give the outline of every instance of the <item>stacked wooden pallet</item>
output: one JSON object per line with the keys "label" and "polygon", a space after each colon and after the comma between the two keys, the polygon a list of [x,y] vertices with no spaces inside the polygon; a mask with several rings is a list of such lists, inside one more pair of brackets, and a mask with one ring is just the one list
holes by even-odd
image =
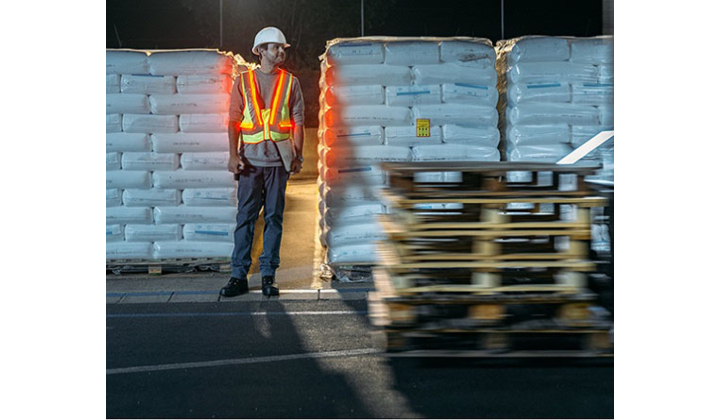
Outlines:
{"label": "stacked wooden pallet", "polygon": [[[604,198],[594,196],[583,182],[584,176],[593,173],[596,167],[516,163],[457,163],[384,164],[383,168],[389,175],[390,186],[383,194],[393,212],[380,218],[388,240],[381,244],[381,261],[374,271],[375,289],[370,300],[370,316],[388,350],[436,349],[473,351],[482,354],[526,354],[525,350],[533,350],[532,354],[554,354],[593,355],[612,352],[607,332],[612,325],[599,314],[596,297],[586,289],[587,275],[595,270],[595,265],[588,257],[591,229],[590,208],[604,205]],[[442,177],[443,182],[428,182],[421,172],[450,173],[455,175]]]}

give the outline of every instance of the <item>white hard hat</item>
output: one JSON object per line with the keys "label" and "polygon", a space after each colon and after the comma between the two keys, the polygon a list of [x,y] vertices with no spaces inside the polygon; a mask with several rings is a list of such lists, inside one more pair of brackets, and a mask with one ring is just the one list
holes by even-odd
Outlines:
{"label": "white hard hat", "polygon": [[267,43],[274,43],[283,44],[284,48],[287,48],[291,46],[286,42],[286,39],[282,31],[275,27],[266,27],[261,30],[256,34],[252,51],[254,54],[259,55],[258,46]]}

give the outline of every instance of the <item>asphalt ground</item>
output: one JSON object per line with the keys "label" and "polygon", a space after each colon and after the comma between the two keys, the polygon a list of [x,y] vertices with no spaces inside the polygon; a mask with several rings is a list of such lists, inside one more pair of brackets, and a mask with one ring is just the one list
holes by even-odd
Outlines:
{"label": "asphalt ground", "polygon": [[259,301],[191,303],[108,304],[106,318],[106,414],[108,418],[519,418],[608,418],[613,416],[613,369],[611,360],[499,360],[388,358],[372,345],[366,300],[279,300],[274,298]]}

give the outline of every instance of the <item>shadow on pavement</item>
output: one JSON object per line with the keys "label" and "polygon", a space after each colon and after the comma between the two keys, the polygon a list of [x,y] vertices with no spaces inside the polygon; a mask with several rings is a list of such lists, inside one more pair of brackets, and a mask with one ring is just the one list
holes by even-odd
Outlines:
{"label": "shadow on pavement", "polygon": [[[324,369],[312,357],[291,360],[183,369],[160,370],[140,373],[122,373],[106,375],[106,416],[111,418],[367,418],[371,416],[342,375]],[[107,368],[164,365],[179,363],[226,360],[303,354],[313,350],[306,349],[283,303],[271,300],[242,306],[230,304],[175,305],[172,310],[188,316],[121,318],[108,319]],[[268,311],[267,316],[222,316],[221,311]],[[142,305],[145,313],[168,311],[167,306]],[[207,314],[215,312],[217,316],[192,316],[200,310]],[[139,305],[132,309],[138,313]]]}
{"label": "shadow on pavement", "polygon": [[439,358],[431,359],[409,358],[391,358],[387,361],[395,377],[395,389],[404,395],[413,411],[429,418],[467,418],[469,412],[473,418],[610,418],[614,416],[613,391],[613,367],[607,363],[587,360],[578,361],[568,360],[487,359]]}

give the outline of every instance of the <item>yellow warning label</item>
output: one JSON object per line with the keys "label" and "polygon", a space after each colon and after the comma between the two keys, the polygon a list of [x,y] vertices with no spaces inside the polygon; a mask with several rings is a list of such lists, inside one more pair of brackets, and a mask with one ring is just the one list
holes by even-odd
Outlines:
{"label": "yellow warning label", "polygon": [[416,122],[416,136],[419,137],[430,137],[430,119],[417,119]]}

